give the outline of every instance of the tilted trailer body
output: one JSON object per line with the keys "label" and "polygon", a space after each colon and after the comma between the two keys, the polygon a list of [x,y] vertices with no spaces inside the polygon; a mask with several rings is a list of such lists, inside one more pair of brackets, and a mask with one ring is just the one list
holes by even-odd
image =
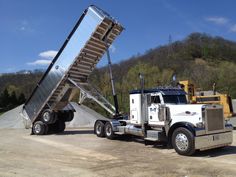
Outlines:
{"label": "tilted trailer body", "polygon": [[108,49],[114,40],[121,32],[123,28],[115,19],[102,10],[95,6],[91,6],[86,9],[69,35],[61,48],[47,69],[45,73],[39,82],[31,95],[24,105],[22,113],[26,128],[33,126],[33,133],[38,134],[47,134],[48,129],[53,129],[57,132],[63,131],[65,127],[65,122],[73,120],[73,107],[68,103],[73,95],[73,89],[80,89],[81,97],[81,101],[87,97],[93,99],[104,108],[112,114],[114,111],[114,107],[88,83],[88,78],[91,73],[103,55]]}

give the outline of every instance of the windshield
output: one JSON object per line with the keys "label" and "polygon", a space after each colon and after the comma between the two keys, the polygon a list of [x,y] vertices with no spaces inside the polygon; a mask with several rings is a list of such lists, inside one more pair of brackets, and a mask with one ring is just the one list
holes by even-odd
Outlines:
{"label": "windshield", "polygon": [[187,104],[186,96],[184,95],[163,95],[164,103],[177,104]]}

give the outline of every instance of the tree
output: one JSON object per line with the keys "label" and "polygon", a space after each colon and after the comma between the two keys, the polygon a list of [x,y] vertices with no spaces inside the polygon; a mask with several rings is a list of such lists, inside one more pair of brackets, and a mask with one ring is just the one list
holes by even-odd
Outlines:
{"label": "tree", "polygon": [[13,91],[10,96],[9,99],[9,103],[10,107],[15,107],[18,103],[18,102],[15,91]]}
{"label": "tree", "polygon": [[229,62],[224,62],[222,63],[221,63],[218,69],[218,77],[217,86],[219,91],[224,92],[228,94],[232,94],[230,95],[235,98],[236,96],[236,64],[233,64]]}
{"label": "tree", "polygon": [[8,107],[10,103],[9,100],[10,96],[8,90],[7,91],[6,87],[1,95],[1,107]]}
{"label": "tree", "polygon": [[21,93],[18,98],[18,105],[23,104],[26,100],[25,95],[22,93]]}

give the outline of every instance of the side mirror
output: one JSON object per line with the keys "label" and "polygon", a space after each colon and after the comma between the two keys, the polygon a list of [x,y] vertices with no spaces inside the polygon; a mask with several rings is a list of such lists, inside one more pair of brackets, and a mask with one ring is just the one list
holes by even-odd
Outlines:
{"label": "side mirror", "polygon": [[151,95],[147,95],[147,105],[150,106],[151,104]]}
{"label": "side mirror", "polygon": [[158,113],[159,121],[168,121],[166,122],[170,121],[170,112],[169,107],[166,107],[166,106],[162,104],[162,105],[159,106]]}

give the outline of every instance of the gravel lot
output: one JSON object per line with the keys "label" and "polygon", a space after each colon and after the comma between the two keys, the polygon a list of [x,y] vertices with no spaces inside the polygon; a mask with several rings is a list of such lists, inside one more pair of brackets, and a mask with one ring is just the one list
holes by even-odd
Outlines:
{"label": "gravel lot", "polygon": [[63,134],[40,136],[30,135],[30,130],[20,129],[0,129],[0,176],[6,177],[9,176],[36,176],[40,177],[44,176],[61,177],[67,176],[71,177],[86,176],[136,176],[145,176],[149,177],[153,176],[174,177],[184,176],[193,177],[200,177],[205,176],[216,177],[227,176],[236,177],[236,132],[234,132],[234,142],[232,146],[216,150],[210,150],[203,152],[198,152],[194,157],[186,157],[176,154],[173,149],[167,149],[163,147],[145,146],[141,140],[131,137],[121,138],[114,140],[109,140],[105,138],[99,138],[94,135],[92,129],[67,129]]}
{"label": "gravel lot", "polygon": [[[115,140],[109,140],[105,138],[99,138],[94,135],[92,128],[84,128],[76,129],[73,127],[89,127],[93,126],[95,120],[102,117],[91,109],[73,103],[76,111],[74,120],[67,125],[68,128],[64,133],[55,135],[39,136],[30,135],[30,130],[23,129],[22,118],[18,115],[22,107],[20,106],[0,116],[0,176],[6,177],[11,176],[21,176],[25,177],[30,176],[43,177],[41,176],[60,177],[74,177],[83,176],[87,177],[100,176],[110,176],[115,177],[122,176],[171,177],[201,177],[205,176],[216,177],[227,176],[236,177],[236,131],[234,131],[234,142],[231,146],[221,149],[210,150],[202,152],[198,152],[192,157],[186,157],[176,154],[173,149],[167,149],[166,147],[149,145],[145,146],[142,140],[132,137],[120,137]],[[232,121],[236,126],[236,117]]]}

